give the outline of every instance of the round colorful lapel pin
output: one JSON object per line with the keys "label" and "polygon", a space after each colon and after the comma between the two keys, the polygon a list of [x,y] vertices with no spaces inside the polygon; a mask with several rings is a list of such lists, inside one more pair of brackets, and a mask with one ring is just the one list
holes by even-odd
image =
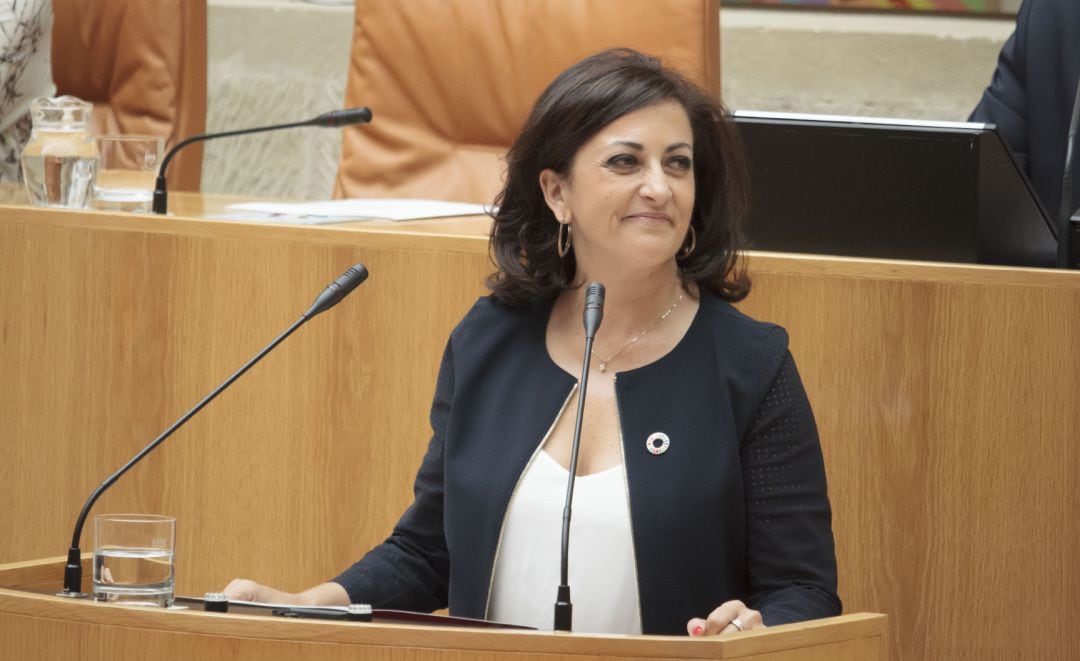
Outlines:
{"label": "round colorful lapel pin", "polygon": [[645,444],[648,451],[654,455],[660,455],[665,453],[668,449],[670,445],[670,439],[664,432],[655,432],[648,437]]}

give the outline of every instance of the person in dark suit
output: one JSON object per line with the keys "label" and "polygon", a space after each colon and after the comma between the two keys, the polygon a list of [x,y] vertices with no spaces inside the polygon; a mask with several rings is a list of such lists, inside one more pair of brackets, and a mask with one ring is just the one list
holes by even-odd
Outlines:
{"label": "person in dark suit", "polygon": [[[1018,13],[1015,31],[1003,46],[991,82],[970,117],[970,121],[996,124],[1006,142],[1027,174],[1046,209],[1053,217],[1057,215],[1061,202],[1061,184],[1064,168],[1067,135],[1080,73],[1080,0],[1024,0]],[[1080,185],[1073,189],[1070,212],[1080,206]],[[1080,175],[1078,163],[1073,161],[1073,180]]]}
{"label": "person in dark suit", "polygon": [[493,294],[478,301],[450,336],[442,362],[431,412],[432,438],[414,484],[415,500],[387,540],[331,581],[294,595],[239,578],[225,588],[230,599],[309,604],[367,603],[377,608],[433,611],[448,606],[451,614],[551,629],[559,566],[562,504],[570,469],[578,383],[575,375],[584,370],[582,316],[587,282],[602,281],[607,288],[603,330],[596,337],[578,461],[568,579],[574,590],[573,630],[584,632],[711,635],[840,614],[834,549],[823,459],[813,415],[782,328],[750,319],[733,307],[751,287],[739,257],[743,244],[739,225],[748,205],[745,164],[732,123],[721,105],[657,60],[635,51],[617,49],[593,55],[560,74],[541,96],[508,154],[507,184],[496,202],[491,248],[499,271],[488,281]]}

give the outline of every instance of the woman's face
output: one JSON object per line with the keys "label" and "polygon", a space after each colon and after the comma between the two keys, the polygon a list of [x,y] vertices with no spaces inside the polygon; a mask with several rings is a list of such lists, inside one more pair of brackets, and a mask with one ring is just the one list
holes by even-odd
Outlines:
{"label": "woman's face", "polygon": [[650,105],[625,115],[605,127],[581,146],[573,159],[568,177],[564,179],[552,170],[542,171],[540,181],[548,204],[557,219],[571,222],[573,245],[578,266],[585,267],[603,262],[644,266],[655,266],[673,259],[686,237],[695,199],[692,129],[686,112],[678,102],[669,100]]}

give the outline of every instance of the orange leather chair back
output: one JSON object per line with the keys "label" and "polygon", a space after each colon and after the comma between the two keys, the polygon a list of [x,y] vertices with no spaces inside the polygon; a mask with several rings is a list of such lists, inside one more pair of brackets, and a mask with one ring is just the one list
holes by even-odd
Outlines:
{"label": "orange leather chair back", "polygon": [[470,0],[461,3],[444,0],[357,0],[350,68],[346,90],[346,107],[370,105],[375,117],[370,125],[345,129],[335,197],[421,197],[490,204],[503,183],[503,157],[538,95],[559,72],[587,55],[609,47],[628,46],[658,56],[719,97],[719,0]]}
{"label": "orange leather chair back", "polygon": [[[206,0],[53,0],[54,20],[52,43],[53,75],[58,94],[70,94],[94,103],[94,133],[146,134],[164,137],[166,150],[180,140],[205,131],[207,58],[206,45]],[[202,146],[194,145],[181,152],[169,166],[169,189],[198,191],[201,180]]]}

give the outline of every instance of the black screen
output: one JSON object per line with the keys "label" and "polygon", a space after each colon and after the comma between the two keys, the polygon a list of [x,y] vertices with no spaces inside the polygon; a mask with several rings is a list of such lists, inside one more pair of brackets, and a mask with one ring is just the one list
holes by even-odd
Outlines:
{"label": "black screen", "polygon": [[752,249],[851,256],[957,262],[1026,265],[1053,265],[1055,245],[1044,213],[1024,177],[992,128],[976,124],[907,124],[885,120],[798,115],[785,116],[738,113],[734,116],[750,162],[752,209],[745,229]]}

